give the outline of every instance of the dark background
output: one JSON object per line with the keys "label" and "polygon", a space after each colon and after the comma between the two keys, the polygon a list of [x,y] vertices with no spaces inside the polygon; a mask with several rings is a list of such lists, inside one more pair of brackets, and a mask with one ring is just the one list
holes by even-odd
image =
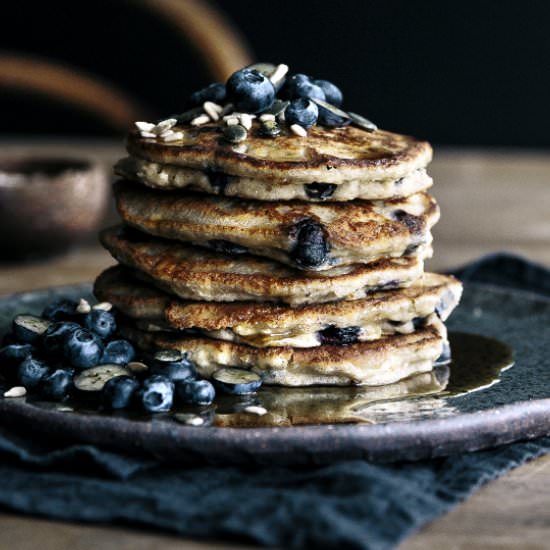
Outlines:
{"label": "dark background", "polygon": [[[259,60],[288,63],[292,70],[332,80],[344,90],[346,107],[364,114],[386,129],[409,133],[443,144],[550,147],[550,2],[542,0],[514,1],[459,1],[304,0],[284,1],[230,0],[217,2],[241,31]],[[97,0],[87,3],[62,0],[54,1],[3,2],[0,49],[38,55],[73,65],[109,81],[137,99],[159,116],[181,111],[188,93],[211,80],[178,32],[129,0]],[[89,115],[28,94],[0,89],[0,133],[113,135],[113,129]]]}

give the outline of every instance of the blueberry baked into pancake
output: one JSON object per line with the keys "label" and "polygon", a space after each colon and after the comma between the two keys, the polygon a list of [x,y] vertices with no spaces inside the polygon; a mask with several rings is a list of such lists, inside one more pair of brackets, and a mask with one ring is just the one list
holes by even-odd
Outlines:
{"label": "blueberry baked into pancake", "polygon": [[[186,406],[222,406],[219,395],[266,394],[271,412],[254,405],[247,413],[280,417],[280,425],[292,424],[287,415],[301,418],[298,424],[321,418],[349,418],[349,408],[332,386],[365,386],[365,395],[396,396],[423,388],[429,393],[443,389],[446,380],[438,369],[451,358],[444,322],[460,301],[462,285],[452,277],[424,272],[424,260],[432,256],[432,229],[441,215],[436,201],[428,192],[433,182],[426,169],[433,155],[428,142],[380,129],[365,117],[346,109],[342,91],[330,81],[290,71],[285,64],[258,63],[236,71],[225,83],[217,82],[193,93],[183,105],[184,112],[153,122],[138,121],[128,134],[127,156],[115,164],[114,193],[122,224],[102,231],[100,241],[118,263],[98,276],[93,290],[100,304],[56,302],[39,317],[20,315],[0,356],[10,365],[10,379],[28,391],[46,392],[50,399],[62,400],[72,391],[97,393],[106,409],[138,408],[151,413]],[[305,419],[315,396],[328,410]],[[276,386],[293,387],[277,404]],[[189,424],[202,425],[203,417],[190,415]],[[217,425],[235,425],[227,418]]]}

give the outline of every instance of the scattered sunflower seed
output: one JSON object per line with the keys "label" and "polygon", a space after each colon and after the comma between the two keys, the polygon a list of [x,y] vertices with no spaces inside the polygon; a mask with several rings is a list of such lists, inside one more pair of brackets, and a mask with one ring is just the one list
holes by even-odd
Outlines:
{"label": "scattered sunflower seed", "polygon": [[95,310],[99,310],[110,311],[113,307],[113,305],[109,302],[100,302],[91,307]]}
{"label": "scattered sunflower seed", "polygon": [[191,120],[190,124],[193,126],[199,126],[207,123],[210,121],[210,117],[206,114],[202,114],[192,120]]}
{"label": "scattered sunflower seed", "polygon": [[234,125],[239,124],[239,118],[235,117],[230,117],[225,120],[227,126],[231,126]]}
{"label": "scattered sunflower seed", "polygon": [[253,414],[260,416],[267,414],[268,410],[261,406],[252,405],[245,407],[243,410],[248,413]]}
{"label": "scattered sunflower seed", "polygon": [[90,312],[91,311],[91,307],[88,301],[82,298],[81,298],[76,308],[76,312],[79,313],[85,314]]}
{"label": "scattered sunflower seed", "polygon": [[261,135],[268,137],[275,137],[280,135],[281,131],[280,127],[274,119],[268,119],[263,122],[260,131]]}
{"label": "scattered sunflower seed", "polygon": [[269,76],[269,80],[275,85],[283,79],[286,75],[289,69],[288,65],[284,64],[279,64],[276,68],[274,72]]}
{"label": "scattered sunflower seed", "polygon": [[306,129],[301,126],[297,124],[291,124],[290,129],[294,134],[299,136],[302,137],[306,137],[307,133]]}
{"label": "scattered sunflower seed", "polygon": [[239,125],[234,125],[230,126],[227,126],[223,128],[222,132],[225,139],[231,143],[239,143],[243,141],[247,138],[247,131],[243,126]]}
{"label": "scattered sunflower seed", "polygon": [[157,124],[156,125],[151,131],[159,135],[175,126],[177,122],[177,118],[170,118],[162,121]]}
{"label": "scattered sunflower seed", "polygon": [[245,129],[250,130],[252,126],[252,122],[253,118],[251,115],[245,114],[240,114],[239,119],[240,123]]}
{"label": "scattered sunflower seed", "polygon": [[146,372],[149,368],[146,364],[136,361],[132,361],[134,362],[129,362],[126,366],[128,370],[135,374]]}
{"label": "scattered sunflower seed", "polygon": [[155,127],[155,124],[150,123],[141,121],[137,121],[136,123],[135,121],[135,125],[140,131],[149,132]]}
{"label": "scattered sunflower seed", "polygon": [[223,108],[215,103],[210,101],[206,101],[203,105],[203,108],[205,112],[210,118],[211,120],[215,121],[219,120],[219,116]]}
{"label": "scattered sunflower seed", "polygon": [[204,424],[204,419],[197,415],[189,413],[178,413],[173,416],[175,420],[183,424],[194,426],[200,426]]}
{"label": "scattered sunflower seed", "polygon": [[22,386],[15,386],[4,392],[3,396],[6,398],[14,398],[21,397],[25,396],[27,392],[25,388]]}
{"label": "scattered sunflower seed", "polygon": [[367,131],[372,132],[378,129],[377,125],[372,122],[364,117],[356,113],[352,112],[347,112],[352,121],[352,124],[361,128]]}
{"label": "scattered sunflower seed", "polygon": [[275,119],[275,115],[270,113],[265,113],[267,114],[263,114],[260,116],[260,120],[264,122],[267,121],[274,121]]}
{"label": "scattered sunflower seed", "polygon": [[151,132],[141,131],[140,134],[142,138],[156,138],[157,136],[156,134]]}
{"label": "scattered sunflower seed", "polygon": [[178,140],[183,139],[183,132],[173,132],[169,135],[164,137],[164,141],[167,142],[177,141]]}

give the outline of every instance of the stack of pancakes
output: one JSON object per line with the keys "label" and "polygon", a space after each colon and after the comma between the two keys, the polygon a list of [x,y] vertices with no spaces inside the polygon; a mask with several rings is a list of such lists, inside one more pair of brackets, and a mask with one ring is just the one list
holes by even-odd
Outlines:
{"label": "stack of pancakes", "polygon": [[120,264],[99,275],[94,289],[99,300],[112,302],[125,316],[124,334],[143,349],[177,349],[187,354],[204,378],[223,366],[248,368],[262,375],[265,383],[293,386],[318,384],[341,385],[357,384],[378,385],[392,383],[417,373],[427,372],[449,352],[443,322],[459,301],[462,285],[451,277],[423,272],[423,261],[432,255],[431,228],[440,218],[437,203],[426,191],[433,184],[425,169],[431,158],[430,144],[382,130],[370,132],[352,126],[330,129],[315,125],[304,138],[285,129],[275,140],[262,136],[259,121],[254,122],[245,141],[235,146],[220,139],[221,120],[196,127],[185,124],[176,127],[182,138],[168,142],[131,132],[128,139],[128,156],[115,166],[120,179],[113,188],[123,225],[103,231],[101,242]]}

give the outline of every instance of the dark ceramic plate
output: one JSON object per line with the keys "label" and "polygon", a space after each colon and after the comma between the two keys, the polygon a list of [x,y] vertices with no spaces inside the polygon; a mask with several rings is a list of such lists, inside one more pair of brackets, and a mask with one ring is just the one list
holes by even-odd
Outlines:
{"label": "dark ceramic plate", "polygon": [[[533,294],[484,285],[468,284],[461,304],[448,323],[458,362],[450,367],[450,381],[442,369],[437,376],[381,389],[294,390],[289,392],[267,389],[254,398],[260,404],[284,402],[277,420],[284,423],[284,414],[296,423],[318,419],[319,425],[260,427],[247,414],[248,427],[219,427],[242,425],[243,414],[229,414],[222,409],[240,404],[221,401],[216,412],[216,426],[192,427],[180,424],[170,415],[143,418],[102,414],[95,411],[17,399],[0,399],[0,422],[18,427],[19,431],[51,439],[98,444],[135,453],[148,453],[182,462],[201,460],[216,463],[316,463],[355,458],[383,461],[425,458],[481,449],[550,433],[550,362],[547,357],[550,338],[550,301]],[[85,297],[91,292],[89,284],[24,293],[0,299],[0,332],[4,333],[15,313],[22,312],[39,312],[46,303],[58,296]],[[504,342],[513,349],[515,365],[498,373],[499,368],[508,365],[506,348],[486,338],[467,338],[456,331],[481,335]],[[359,418],[364,423],[349,423]],[[315,406],[319,399],[323,406]]]}

